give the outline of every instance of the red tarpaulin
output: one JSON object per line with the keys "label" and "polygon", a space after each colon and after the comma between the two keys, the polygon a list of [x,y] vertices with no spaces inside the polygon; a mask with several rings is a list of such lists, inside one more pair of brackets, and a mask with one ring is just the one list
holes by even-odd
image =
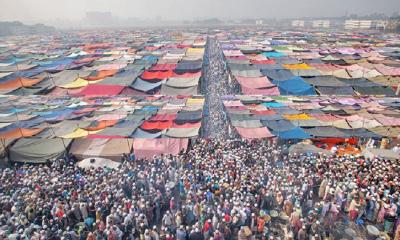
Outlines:
{"label": "red tarpaulin", "polygon": [[173,76],[173,72],[172,70],[168,70],[166,71],[144,71],[141,76],[141,79],[145,80],[160,79],[165,79],[169,78]]}
{"label": "red tarpaulin", "polygon": [[177,115],[178,114],[157,114],[153,116],[149,119],[152,121],[159,121],[172,120],[176,119]]}
{"label": "red tarpaulin", "polygon": [[153,71],[157,71],[172,70],[176,68],[177,66],[177,64],[171,64],[165,63],[167,64],[157,64],[151,67],[150,70]]}
{"label": "red tarpaulin", "polygon": [[257,115],[275,115],[276,113],[275,111],[271,110],[250,110],[251,113]]}
{"label": "red tarpaulin", "polygon": [[142,125],[141,126],[142,129],[147,130],[152,130],[154,129],[161,130],[170,128],[172,126],[173,122],[172,120],[168,120],[166,121],[144,121]]}
{"label": "red tarpaulin", "polygon": [[275,64],[275,60],[271,59],[266,59],[268,60],[251,60],[250,62],[253,64]]}
{"label": "red tarpaulin", "polygon": [[122,91],[124,88],[124,86],[116,85],[100,85],[97,84],[93,85],[89,85],[87,86],[78,93],[77,94],[77,95],[81,95],[100,96],[113,96],[117,95],[122,92]]}
{"label": "red tarpaulin", "polygon": [[144,139],[134,138],[133,141],[133,148],[136,158],[152,159],[154,155],[158,156],[162,154],[168,154],[177,155],[181,151],[186,149],[188,145],[188,138],[172,138],[150,139]]}

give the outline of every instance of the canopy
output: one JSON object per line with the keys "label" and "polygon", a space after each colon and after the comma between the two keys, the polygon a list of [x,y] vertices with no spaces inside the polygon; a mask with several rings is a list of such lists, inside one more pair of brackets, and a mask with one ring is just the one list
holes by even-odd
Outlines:
{"label": "canopy", "polygon": [[299,127],[295,127],[295,128],[289,130],[283,131],[272,131],[273,134],[282,139],[306,139],[310,138],[310,135],[306,133],[303,129]]}
{"label": "canopy", "polygon": [[44,163],[48,161],[54,160],[58,158],[62,158],[64,154],[68,148],[72,140],[71,139],[53,138],[49,139],[27,138],[22,138],[17,141],[9,150],[9,159],[14,162],[37,163]]}
{"label": "canopy", "polygon": [[174,138],[189,138],[198,136],[199,130],[199,128],[195,128],[169,128],[165,134],[166,136]]}
{"label": "canopy", "polygon": [[70,153],[79,159],[91,158],[95,157],[99,157],[113,160],[114,161],[121,161],[123,154],[129,154],[132,149],[132,139],[125,138],[123,139],[96,139],[80,138],[82,139],[77,139],[73,142],[71,146]]}
{"label": "canopy", "polygon": [[116,85],[99,85],[95,84],[97,85],[90,85],[86,86],[83,90],[79,92],[79,95],[83,95],[88,96],[86,95],[95,96],[114,96],[119,94],[124,88],[124,86]]}
{"label": "canopy", "polygon": [[288,80],[276,82],[274,82],[279,88],[281,95],[316,95],[315,89],[310,85],[304,81],[301,77],[295,77]]}
{"label": "canopy", "polygon": [[253,128],[249,128],[235,127],[237,131],[242,138],[250,139],[254,139],[265,138],[273,137],[274,135],[270,133],[268,129],[265,127]]}
{"label": "canopy", "polygon": [[400,158],[399,154],[389,149],[383,149],[371,148],[367,148],[361,153],[365,156],[364,157],[371,159],[378,158],[391,159],[395,160]]}
{"label": "canopy", "polygon": [[176,155],[180,152],[186,150],[188,143],[188,139],[183,138],[179,139],[175,138],[150,139],[137,139],[137,138],[133,140],[133,147],[134,153],[137,158],[150,159],[154,156],[158,156],[162,154],[169,154]]}

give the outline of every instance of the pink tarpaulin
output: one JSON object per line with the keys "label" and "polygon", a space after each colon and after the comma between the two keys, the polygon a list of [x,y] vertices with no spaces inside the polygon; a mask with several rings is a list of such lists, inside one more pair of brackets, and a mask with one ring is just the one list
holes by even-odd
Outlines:
{"label": "pink tarpaulin", "polygon": [[152,69],[149,70],[155,71],[170,70],[172,70],[176,68],[177,66],[177,64],[172,64],[167,63],[163,64],[157,64],[150,68]]}
{"label": "pink tarpaulin", "polygon": [[262,88],[266,88],[276,86],[270,82],[267,77],[246,77],[236,76],[236,80],[240,83],[240,85],[245,87],[248,88],[255,89]]}
{"label": "pink tarpaulin", "polygon": [[178,124],[174,122],[171,128],[200,128],[201,126],[201,120],[200,122],[194,123],[188,123]]}
{"label": "pink tarpaulin", "polygon": [[80,93],[83,88],[73,89],[64,89],[59,87],[55,87],[48,95],[53,96],[60,96],[71,95],[75,95],[79,93]]}
{"label": "pink tarpaulin", "polygon": [[280,95],[279,89],[277,87],[267,88],[263,88],[257,89],[249,88],[242,86],[242,93],[246,95],[263,95],[276,96]]}
{"label": "pink tarpaulin", "polygon": [[133,146],[134,152],[137,158],[151,159],[155,156],[158,156],[162,154],[168,154],[177,155],[181,151],[187,149],[188,143],[188,138],[171,138],[149,139],[141,139],[137,138],[133,140]]}
{"label": "pink tarpaulin", "polygon": [[153,116],[149,119],[152,121],[160,121],[171,120],[175,120],[177,116],[177,114],[157,114]]}
{"label": "pink tarpaulin", "polygon": [[237,131],[242,138],[252,139],[265,138],[274,137],[274,135],[270,133],[268,129],[266,127],[254,128],[247,128],[235,127]]}
{"label": "pink tarpaulin", "polygon": [[384,126],[400,126],[400,118],[389,117],[383,116],[378,116],[380,117],[376,117],[376,120]]}
{"label": "pink tarpaulin", "polygon": [[113,96],[117,95],[122,92],[122,91],[124,88],[124,86],[116,85],[103,85],[98,84],[94,85],[89,85],[85,87],[82,91],[78,93],[78,95],[82,95],[99,96]]}

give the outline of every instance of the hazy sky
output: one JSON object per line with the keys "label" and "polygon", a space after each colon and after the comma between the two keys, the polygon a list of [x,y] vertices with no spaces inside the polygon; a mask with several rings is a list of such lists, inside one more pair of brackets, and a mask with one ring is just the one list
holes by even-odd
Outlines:
{"label": "hazy sky", "polygon": [[194,19],[216,17],[233,19],[246,18],[265,18],[274,17],[278,18],[295,17],[301,17],[342,16],[346,13],[356,13],[360,15],[374,13],[376,12],[390,14],[400,10],[400,0],[0,0],[0,20],[18,20],[30,22],[36,22],[53,20],[57,19],[70,20],[77,20],[83,18],[86,11],[110,11],[114,15],[122,18],[129,17],[134,17],[146,19],[153,18],[158,16],[166,20],[190,20]]}

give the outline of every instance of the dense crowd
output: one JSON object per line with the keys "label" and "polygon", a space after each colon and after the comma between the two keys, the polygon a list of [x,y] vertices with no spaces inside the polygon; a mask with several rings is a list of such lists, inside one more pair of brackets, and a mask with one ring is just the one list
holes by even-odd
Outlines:
{"label": "dense crowd", "polygon": [[400,208],[399,194],[400,190],[400,162],[383,159],[366,159],[359,157],[339,157],[316,154],[308,155],[288,153],[285,146],[263,141],[248,142],[240,140],[199,140],[187,151],[177,156],[161,156],[148,160],[126,160],[116,169],[105,168],[80,169],[74,161],[60,160],[44,165],[20,165],[0,170],[0,239],[106,239],[111,240],[126,239],[165,240],[244,239],[339,239],[343,231],[337,231],[335,223],[366,225],[372,224],[396,239],[400,238],[399,222]]}
{"label": "dense crowd", "polygon": [[228,128],[229,128],[226,115],[221,98],[223,96],[234,94],[233,84],[229,82],[227,71],[223,55],[218,42],[214,38],[210,38],[208,43],[205,57],[206,61],[205,73],[203,74],[206,100],[204,108],[206,113],[204,117],[204,136],[212,138],[219,138],[226,137],[229,133]]}

